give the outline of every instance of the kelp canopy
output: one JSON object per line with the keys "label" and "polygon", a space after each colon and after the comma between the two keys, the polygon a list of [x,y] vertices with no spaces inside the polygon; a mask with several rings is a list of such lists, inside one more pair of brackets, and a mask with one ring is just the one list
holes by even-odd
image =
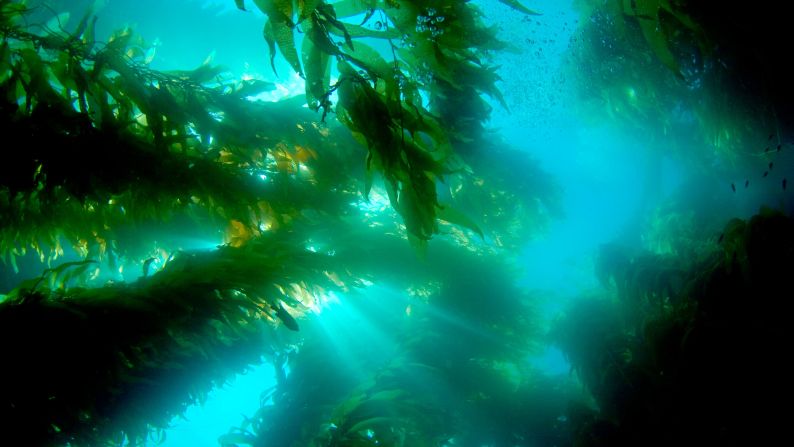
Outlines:
{"label": "kelp canopy", "polygon": [[[236,78],[208,58],[191,69],[154,69],[154,44],[128,27],[98,39],[95,10],[76,19],[37,2],[0,0],[0,129],[9,145],[0,168],[0,255],[4,264],[0,321],[4,367],[0,371],[0,441],[18,445],[67,446],[142,445],[163,439],[170,422],[234,375],[264,361],[274,368],[275,386],[261,391],[260,408],[218,439],[222,446],[560,446],[701,445],[769,442],[780,437],[786,420],[769,401],[789,374],[778,362],[789,335],[786,323],[793,229],[791,218],[766,208],[754,218],[730,220],[686,211],[698,197],[685,190],[671,203],[649,210],[636,247],[616,241],[602,246],[593,263],[600,284],[551,322],[542,317],[553,291],[531,292],[518,285],[520,250],[561,215],[561,187],[522,147],[511,147],[487,127],[493,107],[505,108],[497,57],[519,43],[501,41],[475,2],[451,0],[234,0],[233,9],[259,11],[272,75],[283,78],[287,67],[305,82],[299,96],[280,98],[270,72]],[[749,58],[774,32],[740,44],[733,34],[738,13],[706,3],[657,0],[578,2],[583,15],[569,57],[576,86],[588,104],[658,153],[666,151],[704,171],[742,170],[761,156],[770,169],[786,144],[789,86],[769,70],[772,50],[759,52],[764,71],[747,70]],[[553,375],[531,360],[554,346],[566,355],[571,373]],[[542,21],[545,17],[516,0],[499,0],[504,13]],[[773,148],[758,156],[758,137]],[[764,82],[745,82],[752,73]]]}
{"label": "kelp canopy", "polygon": [[[454,307],[455,272],[501,265],[493,256],[543,227],[556,198],[556,187],[525,155],[483,135],[490,107],[481,94],[500,99],[488,54],[505,46],[483,22],[477,7],[463,2],[256,2],[266,15],[265,37],[275,58],[277,50],[306,81],[306,96],[270,102],[249,99],[275,87],[263,79],[231,80],[208,60],[194,70],[158,71],[150,68],[151,47],[130,29],[119,30],[103,43],[95,39],[96,18],[90,11],[72,26],[66,14],[56,14],[44,25],[30,25],[43,11],[20,1],[0,2],[0,71],[2,130],[6,140],[25,145],[8,151],[2,167],[0,252],[7,266],[40,276],[18,284],[0,304],[0,325],[9,344],[3,351],[10,367],[2,372],[2,415],[4,436],[34,445],[95,445],[125,442],[140,443],[216,385],[264,357],[279,358],[288,346],[268,333],[305,327],[295,318],[314,309],[331,290],[343,293],[373,281],[416,291],[420,303],[437,294]],[[528,348],[526,318],[508,308],[484,323],[484,330],[510,333],[516,344],[511,350],[495,350],[490,336],[480,341],[478,370],[494,374],[511,358]],[[513,307],[510,276],[500,275],[476,284],[487,294],[496,289]],[[414,434],[426,441],[453,432],[443,423]],[[196,250],[185,239],[218,239],[226,242],[213,250]],[[512,162],[524,163],[522,190],[511,190]],[[379,425],[379,433],[406,429],[401,419]],[[338,432],[339,442],[359,436],[362,428]],[[435,249],[421,256],[428,239],[441,233]],[[439,368],[416,358],[404,367]],[[533,13],[516,2],[504,2],[524,13]],[[342,412],[340,416],[352,421],[359,416]],[[188,231],[175,238],[175,225]],[[403,273],[416,264],[414,277]],[[314,337],[304,329],[307,346]]]}

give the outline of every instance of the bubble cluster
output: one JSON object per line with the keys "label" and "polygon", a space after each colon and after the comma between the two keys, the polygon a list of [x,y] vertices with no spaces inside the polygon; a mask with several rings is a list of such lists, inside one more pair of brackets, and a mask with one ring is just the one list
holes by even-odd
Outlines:
{"label": "bubble cluster", "polygon": [[421,33],[430,32],[431,37],[436,38],[442,35],[444,31],[439,25],[445,21],[445,17],[442,15],[438,15],[436,10],[433,8],[428,8],[424,15],[417,15],[416,32]]}

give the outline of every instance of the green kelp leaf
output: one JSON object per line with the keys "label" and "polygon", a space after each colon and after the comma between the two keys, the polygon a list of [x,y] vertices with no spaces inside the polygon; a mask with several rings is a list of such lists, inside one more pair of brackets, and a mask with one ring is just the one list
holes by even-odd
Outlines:
{"label": "green kelp leaf", "polygon": [[16,259],[16,254],[13,252],[9,252],[8,255],[8,259],[14,273],[14,274],[18,274],[19,270],[18,265]]}
{"label": "green kelp leaf", "polygon": [[11,60],[10,56],[11,54],[10,47],[7,41],[5,39],[0,46],[0,87],[3,88],[3,91],[8,91],[8,86],[4,85],[5,81],[13,76],[13,71],[10,69],[11,65]]}
{"label": "green kelp leaf", "polygon": [[274,47],[277,46],[284,57],[294,70],[303,77],[303,73],[301,69],[300,60],[295,43],[294,32],[295,24],[292,19],[293,17],[293,7],[292,0],[253,0],[260,10],[268,16],[268,21],[265,26],[264,35],[269,47],[271,56],[271,65],[274,65],[274,58],[275,56]]}
{"label": "green kelp leaf", "polygon": [[83,48],[83,55],[88,56],[93,49],[96,43],[95,34],[96,36],[96,23],[99,17],[95,16],[92,16],[91,20],[86,29],[82,34],[81,38],[84,45]]}
{"label": "green kelp leaf", "polygon": [[[74,268],[81,270],[78,275],[85,271],[90,264],[98,264],[97,260],[88,259],[88,260],[68,262],[63,263],[53,268],[46,269],[36,283],[37,284],[46,277],[50,276],[52,283],[56,282],[59,276],[64,273],[67,269]],[[74,275],[70,275],[68,279],[71,279]]]}
{"label": "green kelp leaf", "polygon": [[373,417],[356,422],[346,430],[346,433],[354,434],[376,428],[386,431],[392,427],[401,423],[399,418],[387,416],[375,416]]}
{"label": "green kelp leaf", "polygon": [[360,42],[356,44],[355,50],[347,51],[348,58],[352,63],[368,72],[371,76],[373,74],[378,77],[385,80],[389,80],[393,79],[394,65],[388,62],[382,57],[380,53],[370,46]]}
{"label": "green kelp leaf", "polygon": [[263,31],[263,35],[266,42],[268,46],[269,54],[271,65],[274,74],[278,75],[275,65],[276,47],[275,35],[273,29],[272,20],[269,19],[265,24]]}
{"label": "green kelp leaf", "polygon": [[524,6],[517,0],[498,0],[502,3],[516,10],[529,15],[541,15],[541,14],[528,8]]}
{"label": "green kelp leaf", "polygon": [[386,401],[392,401],[405,396],[408,394],[405,390],[398,388],[394,389],[378,391],[371,395],[367,396],[367,401],[379,401],[377,400]]}
{"label": "green kelp leaf", "polygon": [[350,129],[359,132],[366,137],[368,148],[378,154],[380,158],[380,164],[386,169],[390,169],[398,164],[399,152],[394,146],[393,121],[388,108],[382,98],[368,82],[360,76],[352,66],[345,62],[339,62],[337,66],[341,74],[339,84],[339,104],[350,118]]}
{"label": "green kelp leaf", "polygon": [[341,51],[336,44],[332,42],[326,30],[327,28],[327,23],[320,18],[316,16],[304,26],[304,31],[307,38],[311,40],[314,45],[319,50],[329,55],[341,55]]}
{"label": "green kelp leaf", "polygon": [[315,111],[321,107],[326,108],[328,102],[326,93],[330,88],[330,58],[328,53],[320,48],[315,43],[315,39],[328,39],[324,36],[317,36],[317,34],[322,34],[318,26],[312,23],[307,30],[307,38],[303,39],[302,56],[306,79],[305,86],[306,99],[308,106]]}
{"label": "green kelp leaf", "polygon": [[30,9],[24,2],[18,2],[2,1],[0,4],[0,24],[4,26],[6,25],[10,25],[14,26],[19,25],[23,16]]}
{"label": "green kelp leaf", "polygon": [[293,16],[293,4],[292,0],[254,0],[254,2],[260,10],[268,16],[270,20],[284,24],[290,28],[294,28],[295,24],[292,20]]}
{"label": "green kelp leaf", "polygon": [[44,26],[42,30],[44,36],[48,35],[52,35],[67,36],[66,27],[70,18],[70,12],[62,12],[51,18]]}
{"label": "green kelp leaf", "polygon": [[338,18],[345,18],[367,13],[371,10],[373,10],[379,6],[384,6],[382,0],[342,0],[332,5]]}
{"label": "green kelp leaf", "polygon": [[262,80],[254,79],[241,81],[230,94],[235,97],[242,98],[258,95],[265,92],[274,90],[276,87],[274,83]]}
{"label": "green kelp leaf", "polygon": [[391,27],[381,30],[377,30],[362,26],[351,24],[345,24],[344,31],[335,27],[332,27],[328,30],[332,33],[341,37],[345,37],[345,31],[349,37],[353,38],[366,37],[385,39],[396,39],[400,37],[401,33],[397,28]]}
{"label": "green kelp leaf", "polygon": [[187,80],[199,84],[201,84],[213,81],[221,74],[227,70],[224,67],[211,64],[215,54],[210,54],[199,67],[193,70],[175,70],[168,73],[184,80]]}
{"label": "green kelp leaf", "polygon": [[451,206],[444,204],[439,204],[437,214],[438,218],[454,225],[457,225],[471,230],[477,234],[484,240],[484,234],[480,227],[468,216]]}
{"label": "green kelp leaf", "polygon": [[301,77],[305,77],[301,67],[300,60],[296,47],[293,30],[290,26],[283,22],[272,22],[272,26],[273,38],[282,54],[290,65]]}
{"label": "green kelp leaf", "polygon": [[64,273],[60,279],[60,287],[64,288],[74,279],[80,277],[88,271],[92,264],[98,264],[98,261],[87,260],[89,261],[83,261],[80,265],[68,270]]}
{"label": "green kelp leaf", "polygon": [[283,306],[279,300],[275,305],[271,305],[277,316],[282,323],[289,329],[293,331],[299,331],[299,326],[297,322],[294,318]]}
{"label": "green kelp leaf", "polygon": [[372,166],[372,152],[368,152],[366,163],[365,176],[364,199],[369,203],[369,194],[371,190],[373,184],[374,178],[374,169]]}
{"label": "green kelp leaf", "polygon": [[131,29],[128,27],[114,32],[108,40],[103,53],[110,53],[115,52],[124,53],[134,35]]}
{"label": "green kelp leaf", "polygon": [[403,218],[407,229],[414,236],[421,241],[427,241],[437,232],[436,221],[436,209],[437,205],[435,183],[425,173],[412,173],[410,182],[401,184],[396,208]]}
{"label": "green kelp leaf", "polygon": [[348,33],[346,24],[337,19],[335,9],[330,5],[322,4],[317,7],[315,16],[324,31],[322,35],[326,35],[332,29],[338,30],[344,38],[347,46],[352,50],[354,47],[351,35]]}
{"label": "green kelp leaf", "polygon": [[298,23],[302,22],[310,16],[317,8],[322,2],[322,0],[298,0],[299,14]]}
{"label": "green kelp leaf", "polygon": [[639,1],[623,0],[623,10],[625,14],[636,18],[639,24],[646,41],[651,49],[660,61],[679,77],[683,76],[680,70],[679,64],[669,46],[668,39],[660,22],[660,14],[666,2],[665,0],[649,0]]}
{"label": "green kelp leaf", "polygon": [[89,8],[84,14],[80,21],[76,27],[74,32],[72,34],[72,38],[80,40],[83,36],[83,35],[87,29],[90,22],[94,16],[94,12]]}

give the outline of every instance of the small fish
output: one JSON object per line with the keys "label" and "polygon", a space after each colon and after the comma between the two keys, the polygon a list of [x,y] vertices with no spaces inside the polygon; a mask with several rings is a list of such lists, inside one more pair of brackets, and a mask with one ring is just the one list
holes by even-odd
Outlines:
{"label": "small fish", "polygon": [[767,171],[766,170],[763,174],[763,176],[764,178],[768,176],[769,172]]}
{"label": "small fish", "polygon": [[771,147],[767,146],[764,151],[765,153],[769,152],[770,148]]}
{"label": "small fish", "polygon": [[724,233],[721,233],[719,236],[718,240],[718,244],[721,244],[723,242],[724,238]]}
{"label": "small fish", "polygon": [[734,193],[736,192],[736,188],[734,183],[731,183],[731,188]]}
{"label": "small fish", "polygon": [[749,184],[749,179],[745,181],[745,183],[744,187],[747,188],[748,188]]}
{"label": "small fish", "polygon": [[784,178],[782,181],[782,186],[783,190],[786,190],[787,184],[787,179]]}
{"label": "small fish", "polygon": [[781,150],[782,146],[783,145],[779,144],[777,146],[777,151],[779,152]]}
{"label": "small fish", "polygon": [[769,162],[768,167],[770,171],[773,168],[774,164],[774,162]]}
{"label": "small fish", "polygon": [[774,135],[772,132],[770,135],[769,133],[768,140],[771,141],[773,139]]}

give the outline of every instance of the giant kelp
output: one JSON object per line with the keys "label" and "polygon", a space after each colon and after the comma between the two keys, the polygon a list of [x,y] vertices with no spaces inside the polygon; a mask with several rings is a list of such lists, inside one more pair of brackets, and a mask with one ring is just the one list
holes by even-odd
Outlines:
{"label": "giant kelp", "polygon": [[[352,134],[371,149],[365,163],[355,162],[357,146],[337,124],[300,107],[300,98],[272,103],[247,99],[273,86],[261,79],[231,80],[208,59],[196,69],[162,72],[150,69],[151,48],[129,28],[116,32],[107,44],[94,41],[95,18],[88,14],[71,30],[62,16],[35,33],[22,26],[27,11],[23,3],[3,2],[3,129],[12,141],[28,141],[33,151],[13,151],[4,167],[0,206],[7,222],[1,240],[3,258],[15,265],[15,258],[33,249],[42,260],[54,260],[70,245],[81,255],[97,258],[127,256],[141,262],[147,255],[140,244],[125,243],[121,227],[188,215],[212,224],[216,231],[233,222],[253,234],[288,223],[310,209],[324,215],[346,214],[359,189],[367,199],[379,158],[377,148],[398,145],[401,149],[389,156],[386,189],[412,235],[426,237],[437,230],[436,218],[482,232],[477,214],[485,214],[484,205],[497,198],[507,210],[498,212],[500,219],[486,219],[487,231],[495,240],[525,230],[531,233],[548,218],[541,209],[557,201],[552,181],[529,162],[526,168],[537,173],[529,191],[513,194],[507,182],[485,183],[458,164],[455,168],[440,159],[451,155],[447,142],[452,140],[449,121],[423,108],[418,80],[435,68],[415,65],[381,63],[384,57],[361,41],[339,65],[366,66],[365,75],[381,77],[352,80],[362,72],[349,72],[350,82],[338,82],[324,91],[325,97],[339,89],[342,120],[348,127],[365,126]],[[481,175],[531,177],[502,167],[492,173],[489,151],[502,143],[478,138],[478,151],[465,150],[469,167],[484,166]],[[442,41],[455,48],[496,42],[491,31],[475,42],[452,40],[453,35],[469,35],[452,19],[440,22],[457,30]],[[455,170],[454,198],[437,198],[438,179]],[[334,13],[331,5],[319,5],[313,21],[332,20]],[[476,11],[464,8],[466,27],[481,28]],[[396,52],[408,51],[409,43],[390,42]],[[395,185],[412,184],[396,199]],[[526,159],[526,154],[510,152],[510,160]],[[371,120],[378,113],[389,113],[389,120]],[[397,70],[399,85],[387,73]],[[483,90],[460,86],[468,94]],[[355,29],[335,19],[336,26]],[[512,209],[511,202],[522,202],[521,208]],[[355,36],[372,36],[360,30]],[[445,48],[437,41],[431,46]]]}
{"label": "giant kelp", "polygon": [[[482,256],[450,243],[434,243],[428,250],[425,265],[390,268],[389,264],[400,265],[413,254],[399,239],[374,232],[355,232],[365,243],[360,261],[384,259],[376,265],[367,261],[378,286],[328,308],[314,320],[305,322],[302,346],[288,349],[277,369],[289,369],[257,413],[220,440],[229,445],[345,445],[436,446],[454,442],[461,445],[513,445],[517,443],[546,442],[569,443],[567,424],[557,419],[564,414],[568,399],[579,395],[564,377],[545,377],[527,365],[527,354],[535,350],[539,329],[535,324],[534,298],[513,284],[511,269],[495,256]],[[338,249],[335,255],[350,265],[351,256]]]}
{"label": "giant kelp", "polygon": [[[437,232],[437,221],[446,205],[439,202],[435,186],[445,175],[464,169],[462,164],[452,151],[452,144],[478,139],[481,126],[489,108],[481,97],[483,93],[504,102],[494,83],[499,79],[493,68],[487,65],[486,52],[505,47],[495,36],[495,30],[484,26],[475,7],[465,2],[444,1],[440,2],[348,1],[329,3],[322,1],[298,3],[296,7],[291,0],[261,0],[253,2],[269,17],[263,31],[273,58],[277,47],[295,71],[306,78],[306,97],[310,106],[329,112],[331,92],[338,92],[339,100],[335,111],[340,120],[368,149],[366,195],[372,181],[372,172],[381,173],[392,206],[403,217],[410,237],[421,243]],[[299,26],[304,32],[301,58],[296,49],[295,34]],[[339,78],[331,86],[329,73],[334,57]],[[386,55],[374,48],[378,40],[386,42],[391,53]],[[343,20],[363,15],[364,21],[359,25]],[[458,219],[458,223],[479,231],[472,221]],[[510,6],[528,13],[533,13],[516,2],[509,2]],[[374,30],[364,26],[375,19]],[[245,9],[245,1],[239,1],[238,7]],[[429,108],[421,95],[427,95]]]}
{"label": "giant kelp", "polygon": [[[784,123],[781,119],[781,108],[766,89],[736,69],[736,44],[725,45],[732,40],[712,32],[711,20],[690,13],[701,8],[698,2],[655,0],[626,1],[614,0],[604,2],[579,2],[584,15],[577,37],[577,44],[571,50],[572,73],[585,104],[589,104],[582,116],[608,117],[621,125],[631,135],[647,145],[681,157],[705,172],[716,163],[725,170],[749,165],[755,160],[771,132],[775,135],[774,144],[782,143]],[[741,64],[750,64],[749,55],[743,54]],[[734,8],[714,7],[720,11]]]}
{"label": "giant kelp", "polygon": [[[146,44],[129,30],[120,31],[104,46],[93,41],[93,20],[87,15],[73,32],[48,33],[41,37],[19,27],[24,10],[16,3],[4,1],[3,83],[4,101],[2,127],[10,141],[25,142],[29,149],[9,151],[2,169],[1,205],[4,222],[1,253],[6,260],[33,248],[42,256],[56,257],[63,252],[61,244],[75,246],[84,256],[93,245],[96,257],[111,249],[123,255],[130,246],[119,246],[117,228],[126,223],[161,220],[184,213],[213,218],[221,229],[230,220],[238,221],[256,233],[262,226],[275,227],[306,209],[336,213],[350,200],[343,197],[357,191],[351,177],[339,178],[343,170],[324,169],[321,177],[313,178],[311,169],[298,170],[316,159],[315,147],[324,144],[323,164],[334,165],[345,159],[326,136],[334,131],[320,128],[314,118],[288,101],[280,103],[249,102],[245,98],[272,87],[264,81],[219,81],[219,70],[208,62],[194,70],[164,73],[150,70],[143,59]],[[330,183],[338,193],[332,199]]]}
{"label": "giant kelp", "polygon": [[[792,241],[794,226],[790,218],[769,210],[764,210],[748,221],[734,220],[727,225],[720,249],[707,259],[679,274],[677,282],[663,272],[668,268],[656,260],[610,261],[610,265],[628,279],[630,285],[618,288],[618,300],[594,299],[580,303],[570,312],[559,330],[561,343],[584,382],[595,397],[598,411],[582,419],[579,428],[580,445],[695,445],[767,443],[785,434],[784,409],[789,396],[780,395],[788,380],[782,357],[789,331],[786,319],[792,307],[786,297],[791,293]],[[664,299],[662,306],[637,307],[637,299],[650,299]],[[657,272],[654,276],[631,274],[639,268]],[[621,257],[612,255],[604,258],[614,260]]]}
{"label": "giant kelp", "polygon": [[165,429],[173,416],[181,414],[189,403],[200,401],[210,386],[222,384],[228,376],[260,361],[267,348],[266,326],[279,321],[297,331],[297,323],[284,307],[304,312],[314,294],[340,287],[339,275],[332,282],[329,256],[302,249],[299,239],[288,243],[282,238],[260,238],[240,248],[227,246],[215,251],[178,253],[161,271],[132,283],[112,284],[97,288],[62,287],[69,268],[79,268],[87,264],[65,265],[57,270],[56,288],[48,288],[47,276],[20,284],[0,305],[0,324],[5,342],[3,351],[8,367],[1,372],[3,385],[0,395],[4,436],[33,445],[94,445],[126,439],[135,445],[145,440],[151,429]]}
{"label": "giant kelp", "polygon": [[[516,360],[530,348],[532,329],[520,291],[511,286],[509,270],[485,260],[478,248],[456,262],[461,244],[441,245],[444,254],[421,260],[405,244],[406,235],[422,242],[438,231],[438,220],[448,223],[460,242],[469,242],[471,235],[527,235],[540,227],[525,215],[545,219],[539,205],[511,207],[511,202],[555,201],[554,183],[529,161],[523,168],[538,175],[513,192],[508,177],[528,177],[489,160],[489,150],[502,144],[477,134],[487,115],[481,93],[499,98],[494,68],[483,62],[487,50],[502,48],[473,6],[450,1],[431,14],[430,4],[411,2],[372,3],[370,11],[357,2],[301,2],[300,13],[264,8],[269,15],[266,36],[307,80],[306,97],[314,110],[303,109],[304,97],[271,102],[250,100],[273,86],[263,79],[232,80],[209,59],[192,70],[157,71],[150,67],[151,47],[129,28],[115,32],[107,42],[95,41],[95,18],[88,13],[72,28],[61,14],[46,26],[30,27],[25,2],[0,1],[0,78],[2,131],[14,145],[0,169],[0,252],[13,268],[17,257],[33,250],[50,267],[40,276],[21,283],[0,304],[7,363],[19,366],[3,371],[3,433],[36,445],[94,445],[126,439],[137,444],[217,384],[267,354],[277,366],[288,353],[279,341],[264,347],[261,339],[268,325],[303,331],[307,322],[292,316],[314,306],[326,290],[345,290],[365,277],[409,289],[431,290],[441,276],[446,289],[437,295],[440,307],[475,326],[467,331],[426,309],[430,319],[413,330],[433,331],[441,346],[451,343],[445,332],[468,339],[468,352],[449,351],[453,365],[471,372],[459,387],[481,402],[508,398],[505,385],[490,387],[489,377],[513,384]],[[366,384],[355,382],[356,392],[341,386],[329,395],[330,415],[345,428],[336,435],[339,442],[356,438],[370,422],[358,408],[371,406]],[[424,424],[418,410],[428,404],[413,400],[395,408],[401,424],[378,432],[416,431],[414,439],[435,439],[452,432],[450,423]],[[457,130],[476,130],[465,138],[451,131],[453,116],[425,103],[445,99],[432,89],[466,97],[478,112]],[[166,221],[202,234],[226,233],[226,244],[204,252],[181,250]],[[474,301],[457,300],[456,271],[476,279],[480,268],[495,274],[467,284],[480,292]],[[445,380],[457,372],[429,357],[418,339],[406,337],[405,350],[416,353]],[[136,283],[105,281],[97,269],[119,270],[123,264],[144,274]],[[401,218],[369,211],[367,200],[377,193],[388,197]],[[381,22],[381,31],[342,21],[363,11]],[[476,214],[495,196],[501,207],[482,227]],[[302,43],[303,58],[295,59],[294,36],[298,22],[307,36]],[[452,177],[459,180],[443,203],[438,182]],[[328,60],[336,59],[340,78],[330,85]],[[417,363],[404,360],[383,367],[396,373]],[[415,29],[419,17],[431,17],[435,30]],[[370,389],[407,387],[413,384],[377,382]],[[500,149],[501,159],[526,159],[526,155]],[[141,243],[160,239],[157,257]],[[385,190],[371,180],[377,171],[385,178]],[[379,39],[388,44],[385,52],[365,39]],[[317,338],[307,334],[299,343],[309,346]],[[339,103],[331,110],[331,93],[339,94]],[[57,258],[71,255],[76,260],[58,264]],[[272,436],[262,424],[259,436]],[[285,387],[279,397],[296,392]]]}

